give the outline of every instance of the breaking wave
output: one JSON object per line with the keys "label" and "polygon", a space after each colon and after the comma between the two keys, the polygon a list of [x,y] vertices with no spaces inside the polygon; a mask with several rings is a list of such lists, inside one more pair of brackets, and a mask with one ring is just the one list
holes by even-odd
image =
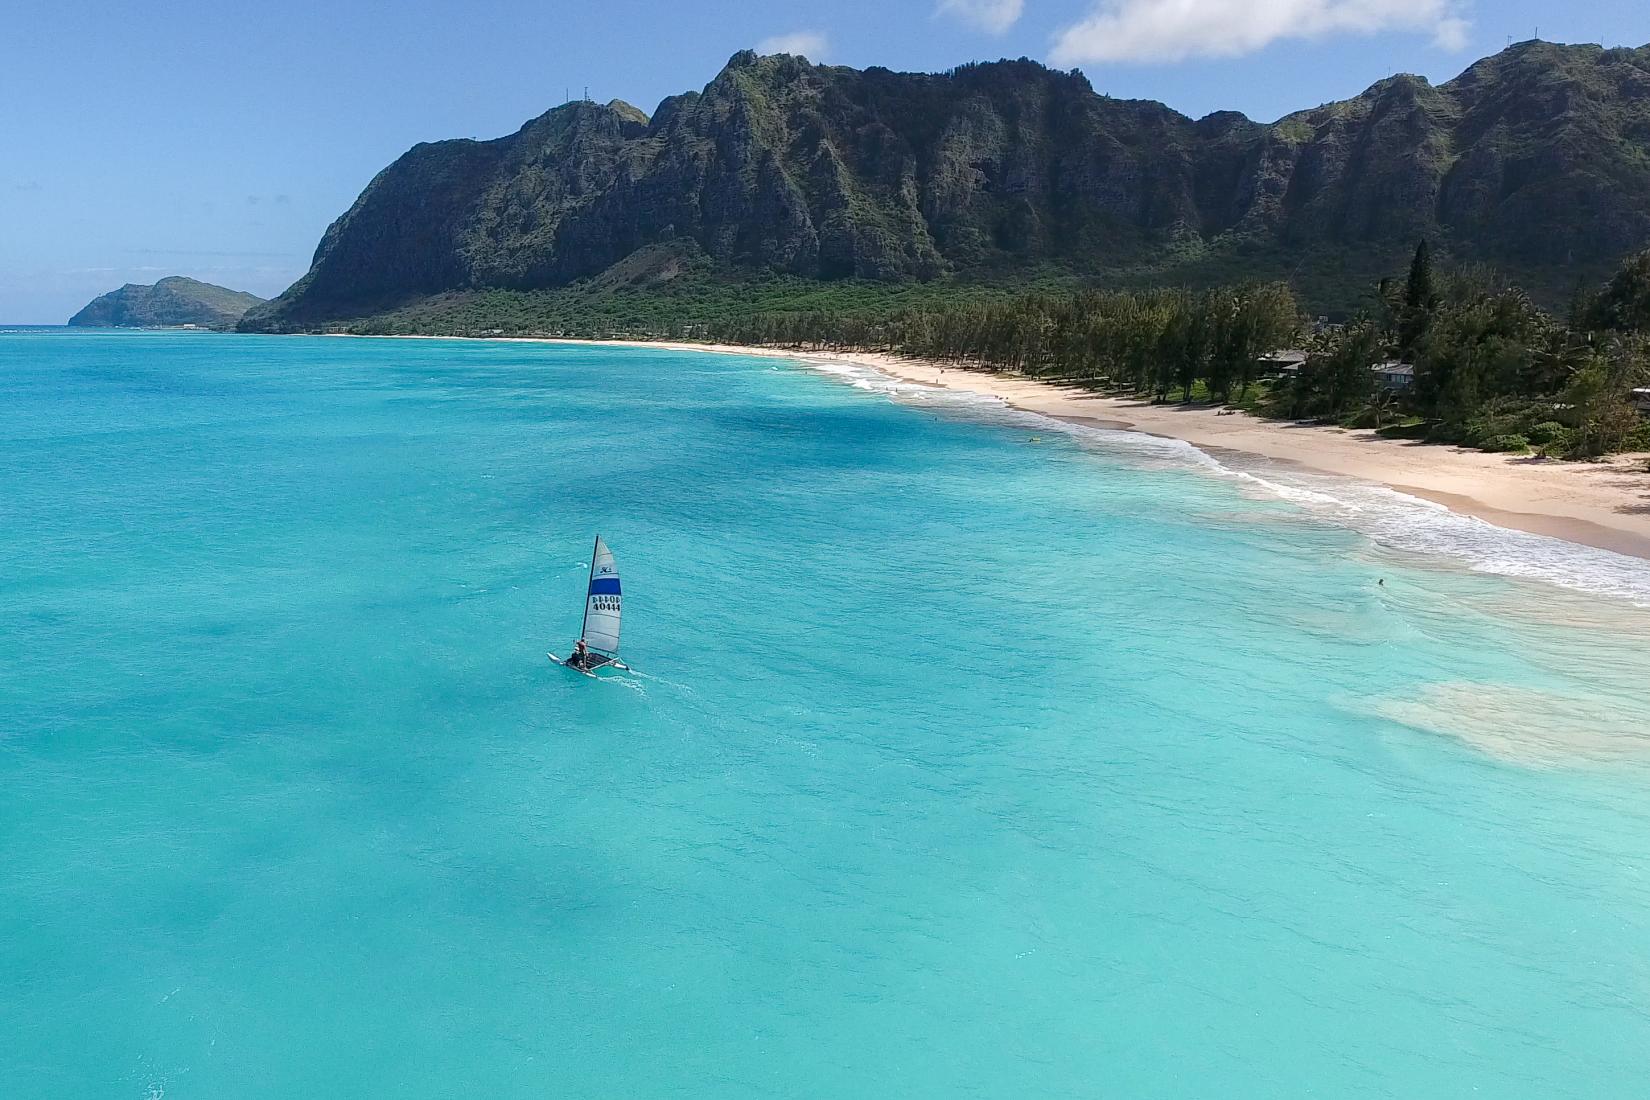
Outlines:
{"label": "breaking wave", "polygon": [[1575,591],[1621,599],[1650,608],[1650,561],[1559,539],[1502,527],[1380,484],[1288,467],[1257,456],[1217,457],[1185,441],[1134,431],[1079,424],[1013,408],[996,396],[956,391],[899,379],[863,364],[801,357],[802,365],[865,391],[927,408],[946,409],[1002,425],[1068,434],[1096,451],[1131,461],[1185,467],[1242,483],[1245,487],[1288,502],[1314,516],[1354,529],[1385,548],[1454,562],[1478,572],[1547,583]]}

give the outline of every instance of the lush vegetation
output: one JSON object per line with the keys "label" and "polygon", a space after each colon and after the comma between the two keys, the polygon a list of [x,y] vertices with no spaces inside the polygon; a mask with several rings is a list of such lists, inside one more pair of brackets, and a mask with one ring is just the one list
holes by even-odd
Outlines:
{"label": "lush vegetation", "polygon": [[[845,310],[742,311],[716,321],[684,326],[672,335],[751,344],[884,350],[984,369],[1097,385],[1164,400],[1229,402],[1263,415],[1375,428],[1391,434],[1502,451],[1585,458],[1625,449],[1650,449],[1650,428],[1634,406],[1632,390],[1650,383],[1650,253],[1634,258],[1598,293],[1580,296],[1562,321],[1541,309],[1522,291],[1479,267],[1436,274],[1423,241],[1406,278],[1381,284],[1378,308],[1339,326],[1306,325],[1290,288],[1282,284],[1241,285],[1206,291],[1045,290],[1016,296],[925,302],[881,315]],[[1286,346],[1300,346],[1307,358],[1292,375],[1267,369],[1262,356]],[[1401,385],[1376,367],[1400,362],[1413,368],[1413,384]]]}
{"label": "lush vegetation", "polygon": [[862,280],[825,282],[793,276],[723,277],[707,272],[695,272],[663,282],[616,286],[593,280],[562,288],[528,291],[495,289],[457,292],[419,299],[397,309],[322,326],[322,330],[371,335],[554,336],[589,338],[699,338],[710,332],[726,332],[751,315],[820,315],[842,320],[886,318],[906,310],[985,301],[1006,301],[1034,288],[1053,293],[1074,289],[1072,278],[1052,272],[1013,281],[890,283]]}
{"label": "lush vegetation", "polygon": [[[1537,451],[1562,457],[1589,457],[1625,449],[1650,449],[1650,433],[1634,405],[1632,390],[1650,383],[1650,315],[1622,303],[1644,302],[1650,292],[1650,253],[1629,260],[1605,288],[1593,294],[1578,293],[1566,318],[1560,319],[1538,308],[1523,291],[1479,267],[1435,277],[1425,243],[1421,244],[1404,283],[1382,286],[1383,322],[1375,325],[1386,352],[1414,362],[1415,388],[1400,401],[1400,410],[1419,416],[1426,440],[1460,443],[1494,451]],[[1348,404],[1325,407],[1326,415],[1346,416]]]}
{"label": "lush vegetation", "polygon": [[874,348],[987,369],[1123,386],[1163,399],[1176,390],[1184,397],[1201,390],[1223,400],[1245,393],[1257,376],[1259,356],[1290,338],[1300,323],[1294,294],[1283,284],[1263,284],[1198,292],[1181,290],[1036,292],[1005,299],[939,304],[905,310],[884,319],[810,312],[746,314],[723,326],[705,326],[701,332],[709,338],[739,343]]}

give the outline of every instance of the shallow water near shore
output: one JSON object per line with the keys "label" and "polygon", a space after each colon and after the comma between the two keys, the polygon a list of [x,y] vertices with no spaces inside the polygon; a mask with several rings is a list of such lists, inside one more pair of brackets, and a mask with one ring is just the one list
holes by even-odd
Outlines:
{"label": "shallow water near shore", "polygon": [[[851,385],[765,360],[674,351],[472,342],[17,331],[0,342],[0,1027],[0,1075],[19,1095],[250,1098],[302,1096],[1360,1096],[1637,1097],[1650,1070],[1650,700],[1650,612],[1403,539],[1126,433],[1038,432],[982,406]],[[547,663],[576,633],[590,537],[599,530],[616,550],[627,585],[625,653],[641,674],[593,683]]]}

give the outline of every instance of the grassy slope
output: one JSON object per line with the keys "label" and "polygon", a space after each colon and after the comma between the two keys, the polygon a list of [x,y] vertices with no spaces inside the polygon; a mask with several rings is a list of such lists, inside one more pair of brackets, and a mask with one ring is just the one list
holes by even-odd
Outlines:
{"label": "grassy slope", "polygon": [[827,311],[844,315],[873,317],[932,302],[1007,296],[1040,286],[1071,286],[1072,279],[1051,274],[1033,280],[961,283],[946,281],[895,284],[862,281],[818,282],[784,275],[741,279],[696,275],[649,287],[617,288],[588,284],[541,291],[482,290],[455,292],[426,298],[383,314],[333,323],[326,330],[370,334],[519,335],[612,336],[678,334],[687,327],[755,313]]}
{"label": "grassy slope", "polygon": [[[1125,268],[1086,277],[1049,265],[1022,272],[984,273],[972,278],[896,283],[862,280],[820,281],[775,274],[718,273],[699,266],[672,279],[615,285],[607,280],[589,280],[562,288],[526,291],[486,289],[451,292],[417,300],[385,312],[327,323],[323,330],[369,334],[476,335],[680,335],[686,328],[759,313],[823,311],[871,319],[926,304],[1006,297],[1032,290],[1066,290],[1080,285],[1137,288],[1183,285],[1201,287],[1283,278],[1295,283],[1308,310],[1341,318],[1375,306],[1374,290],[1381,276],[1398,267],[1400,261],[1371,253],[1354,266],[1339,256],[1299,257],[1259,248],[1180,254],[1159,265]],[[1408,244],[1393,252],[1407,256]]]}

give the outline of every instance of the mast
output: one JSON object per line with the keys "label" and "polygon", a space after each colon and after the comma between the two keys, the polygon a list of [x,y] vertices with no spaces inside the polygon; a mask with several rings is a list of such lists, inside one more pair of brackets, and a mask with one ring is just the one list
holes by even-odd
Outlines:
{"label": "mast", "polygon": [[587,580],[584,617],[581,622],[580,641],[584,640],[587,626],[590,601],[589,594],[590,584],[594,577],[594,572],[601,541],[599,533],[593,545],[589,574]]}

